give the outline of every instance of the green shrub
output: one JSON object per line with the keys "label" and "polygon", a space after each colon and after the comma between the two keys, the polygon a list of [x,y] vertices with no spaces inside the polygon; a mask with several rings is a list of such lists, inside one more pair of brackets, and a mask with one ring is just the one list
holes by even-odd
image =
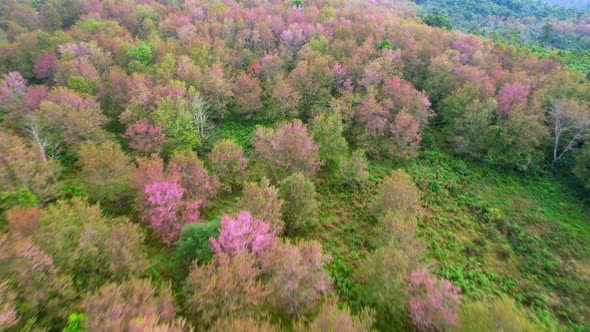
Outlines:
{"label": "green shrub", "polygon": [[176,243],[176,252],[172,267],[174,278],[181,280],[187,275],[193,262],[196,258],[199,264],[204,264],[210,261],[213,256],[210,246],[209,238],[218,236],[218,229],[220,226],[220,220],[216,220],[204,223],[189,223],[182,228],[179,240]]}

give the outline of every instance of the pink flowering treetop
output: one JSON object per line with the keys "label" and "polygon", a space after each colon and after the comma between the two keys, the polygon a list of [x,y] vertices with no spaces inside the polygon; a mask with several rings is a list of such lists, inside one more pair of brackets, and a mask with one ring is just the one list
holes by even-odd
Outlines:
{"label": "pink flowering treetop", "polygon": [[45,79],[52,78],[55,73],[56,73],[57,69],[57,58],[54,52],[50,50],[43,50],[40,54],[33,66],[33,71],[37,79]]}
{"label": "pink flowering treetop", "polygon": [[32,114],[35,110],[39,108],[39,106],[42,101],[48,94],[48,87],[41,85],[39,86],[33,86],[29,87],[26,94],[22,104],[23,108],[27,111]]}
{"label": "pink flowering treetop", "polygon": [[393,149],[394,147],[394,154],[401,159],[405,159],[410,157],[414,157],[417,155],[417,151],[420,147],[421,137],[418,132],[419,128],[419,123],[409,114],[404,109],[395,116],[395,122],[390,127],[391,132],[394,142]]}
{"label": "pink flowering treetop", "polygon": [[192,222],[198,222],[200,214],[199,209],[202,203],[200,199],[188,201],[183,199],[184,189],[178,184],[178,178],[170,178],[162,181],[157,181],[146,185],[144,191],[146,195],[147,207],[142,217],[143,221],[149,223],[151,229],[161,238],[163,242],[169,245],[178,239],[182,226],[187,223]]}
{"label": "pink flowering treetop", "polygon": [[394,114],[402,110],[406,110],[408,112],[422,125],[426,125],[430,119],[434,114],[430,108],[431,103],[423,92],[419,91],[409,82],[397,76],[393,76],[393,77],[385,79],[383,89],[382,87],[383,99],[383,103],[388,110]]}
{"label": "pink flowering treetop", "polygon": [[499,91],[497,96],[498,104],[498,108],[501,114],[505,115],[510,113],[518,109],[524,109],[526,106],[529,93],[529,88],[523,84],[518,82],[513,83],[515,84],[505,83]]}
{"label": "pink flowering treetop", "polygon": [[314,177],[321,164],[318,153],[319,147],[308,133],[307,128],[301,121],[296,119],[292,122],[283,125],[276,130],[267,128],[258,128],[253,139],[252,144],[255,150],[255,155],[264,160],[268,166],[269,172],[275,179],[282,173],[290,174],[300,172],[309,177]]}
{"label": "pink flowering treetop", "polygon": [[330,277],[323,268],[323,264],[331,259],[330,255],[323,254],[321,245],[315,241],[301,241],[296,244],[286,242],[278,246],[274,253],[264,263],[271,273],[270,285],[272,292],[269,301],[274,310],[293,317],[302,318],[314,313],[323,296],[330,294],[332,285]]}
{"label": "pink flowering treetop", "polygon": [[21,112],[20,108],[22,100],[26,93],[26,81],[19,72],[10,72],[2,76],[5,78],[0,80],[0,111],[2,111],[6,114],[5,118],[10,121],[19,117]]}
{"label": "pink flowering treetop", "polygon": [[166,142],[165,135],[161,125],[157,124],[153,125],[149,123],[145,118],[128,127],[127,132],[126,130],[125,135],[129,140],[129,148],[138,152],[138,153],[146,155],[155,154],[159,155],[165,142]]}
{"label": "pink flowering treetop", "polygon": [[22,96],[26,93],[26,82],[22,75],[18,72],[10,72],[4,75],[4,80],[0,84],[0,94],[2,97],[14,94]]}
{"label": "pink flowering treetop", "polygon": [[461,290],[459,287],[454,287],[448,280],[442,279],[439,280],[435,277],[430,276],[427,269],[418,269],[410,274],[406,279],[410,287],[409,309],[413,324],[421,330],[441,330],[458,325],[458,314],[460,310],[460,299],[459,294]]}
{"label": "pink flowering treetop", "polygon": [[239,252],[253,253],[258,255],[266,251],[272,250],[275,245],[275,234],[267,223],[253,218],[249,211],[243,211],[235,218],[225,214],[222,218],[218,239],[210,238],[211,247],[213,252],[217,254],[223,253],[227,253],[231,256],[235,256]]}

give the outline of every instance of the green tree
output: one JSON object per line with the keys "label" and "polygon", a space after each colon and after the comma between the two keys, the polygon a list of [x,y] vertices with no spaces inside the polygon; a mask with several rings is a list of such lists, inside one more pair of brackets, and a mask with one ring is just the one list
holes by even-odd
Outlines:
{"label": "green tree", "polygon": [[39,224],[38,231],[34,236],[34,242],[39,244],[40,248],[52,256],[54,264],[64,272],[72,276],[77,287],[81,290],[91,290],[108,282],[124,280],[134,275],[141,275],[145,270],[147,262],[142,249],[143,233],[139,227],[123,218],[111,219],[103,216],[99,205],[89,205],[86,201],[76,199],[69,201],[61,200],[43,211]]}
{"label": "green tree", "polygon": [[315,223],[317,219],[319,204],[317,200],[317,194],[315,190],[315,185],[301,173],[294,173],[279,183],[279,196],[284,202],[282,208],[283,214],[283,219],[286,224],[286,232],[292,235],[294,231],[301,230]]}
{"label": "green tree", "polygon": [[582,148],[578,150],[575,158],[576,164],[573,170],[574,174],[582,181],[587,189],[590,189],[590,144],[586,143]]}
{"label": "green tree", "polygon": [[136,60],[145,65],[149,65],[151,62],[153,57],[152,52],[153,46],[149,45],[142,41],[138,43],[128,51],[128,56],[133,59]]}
{"label": "green tree", "polygon": [[175,272],[172,277],[179,281],[185,278],[195,259],[200,265],[208,263],[213,258],[213,253],[210,246],[210,238],[216,238],[218,235],[218,230],[220,226],[220,220],[201,223],[191,223],[184,225],[181,231],[179,240],[175,243],[176,251],[172,265]]}
{"label": "green tree", "polygon": [[115,204],[119,210],[126,208],[130,203],[134,193],[131,187],[134,168],[131,162],[131,158],[121,150],[120,146],[112,141],[107,141],[99,145],[89,142],[82,145],[78,153],[78,165],[80,168],[80,177],[86,187],[86,191],[94,202],[105,202],[108,204]]}
{"label": "green tree", "polygon": [[321,114],[314,118],[310,130],[313,136],[314,141],[319,145],[319,154],[320,160],[326,168],[332,172],[337,171],[342,165],[343,159],[348,155],[348,144],[343,135],[344,128],[342,115],[338,112],[333,112],[326,114]]}
{"label": "green tree", "polygon": [[452,29],[451,23],[449,17],[444,15],[438,14],[428,14],[423,18],[423,22],[428,25],[434,27],[442,28],[450,30]]}
{"label": "green tree", "polygon": [[176,150],[195,149],[200,145],[199,135],[193,123],[192,115],[187,111],[185,99],[179,98],[175,103],[170,96],[166,96],[159,104],[153,114],[154,120],[156,123],[161,125],[168,141],[163,151],[168,154]]}
{"label": "green tree", "polygon": [[502,331],[509,332],[511,331],[518,332],[548,331],[546,327],[531,323],[527,318],[524,312],[516,306],[513,300],[507,297],[494,299],[492,302],[476,302],[463,304],[460,316],[460,326],[456,328],[451,329],[451,331],[463,332],[476,331]]}

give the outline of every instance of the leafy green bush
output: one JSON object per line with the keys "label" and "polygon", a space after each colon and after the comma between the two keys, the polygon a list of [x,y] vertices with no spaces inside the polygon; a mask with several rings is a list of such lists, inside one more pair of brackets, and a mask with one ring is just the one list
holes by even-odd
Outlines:
{"label": "leafy green bush", "polygon": [[188,273],[192,264],[190,263],[196,259],[200,264],[204,264],[210,261],[213,256],[210,246],[209,238],[213,237],[217,237],[220,224],[220,220],[217,220],[204,223],[191,223],[187,224],[182,228],[179,240],[176,243],[176,254],[171,268],[173,271],[172,275],[175,279],[182,280]]}

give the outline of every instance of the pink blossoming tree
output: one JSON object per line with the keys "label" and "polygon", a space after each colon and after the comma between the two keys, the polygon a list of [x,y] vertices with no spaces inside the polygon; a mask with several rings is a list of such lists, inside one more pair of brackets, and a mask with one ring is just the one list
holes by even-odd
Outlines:
{"label": "pink blossoming tree", "polygon": [[458,325],[458,315],[460,308],[459,287],[454,287],[449,281],[444,279],[438,280],[437,278],[430,276],[427,269],[418,269],[410,274],[406,279],[410,287],[410,293],[409,306],[411,319],[415,326],[422,330],[441,330]]}
{"label": "pink blossoming tree", "polygon": [[184,190],[179,184],[177,178],[172,178],[162,181],[157,181],[146,185],[144,191],[147,197],[147,208],[142,217],[143,221],[149,223],[154,232],[168,245],[172,244],[179,237],[180,231],[183,225],[190,222],[198,222],[200,214],[199,209],[203,201],[199,199],[190,201],[183,199]]}
{"label": "pink blossoming tree", "polygon": [[307,128],[301,121],[296,119],[292,122],[283,125],[277,129],[265,128],[258,128],[253,139],[252,143],[255,155],[265,161],[266,165],[271,176],[276,179],[282,175],[295,173],[299,172],[308,177],[314,177],[321,164],[318,153],[319,147],[308,133]]}
{"label": "pink blossoming tree", "polygon": [[232,256],[242,251],[250,253],[260,254],[271,249],[275,246],[275,234],[267,223],[253,218],[249,211],[243,211],[235,218],[225,214],[222,218],[218,239],[210,238],[212,251],[218,254],[225,252]]}

